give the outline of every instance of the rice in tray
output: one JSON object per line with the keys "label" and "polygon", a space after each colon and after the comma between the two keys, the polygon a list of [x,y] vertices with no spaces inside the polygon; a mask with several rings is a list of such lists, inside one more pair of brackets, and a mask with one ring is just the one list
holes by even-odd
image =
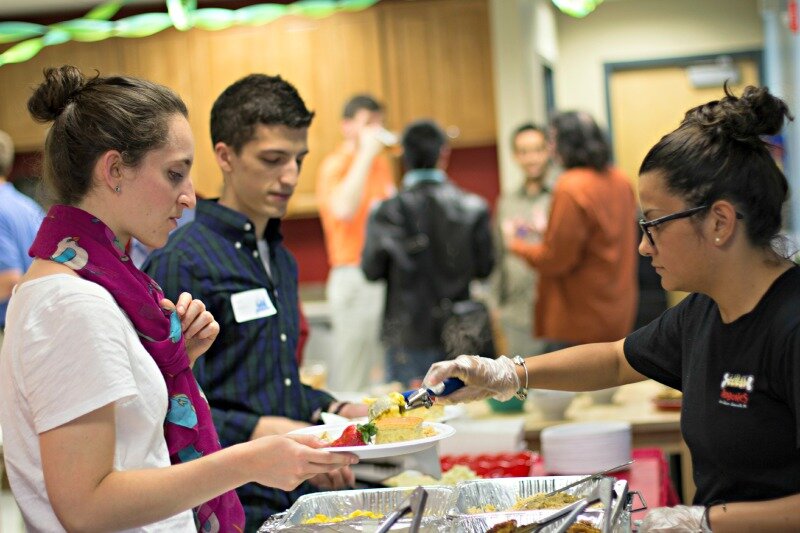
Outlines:
{"label": "rice in tray", "polygon": [[[289,510],[266,521],[259,530],[259,533],[268,533],[280,531],[305,532],[352,532],[375,529],[375,525],[382,520],[365,516],[358,517],[334,523],[309,524],[305,522],[320,515],[331,518],[338,518],[350,515],[353,511],[387,516],[399,506],[414,488],[400,488],[376,489],[323,492],[301,496]],[[426,487],[428,495],[423,517],[423,531],[436,532],[449,532],[446,514],[453,491],[451,487]],[[397,523],[401,526],[410,524],[410,518],[404,517]]]}
{"label": "rice in tray", "polygon": [[[513,520],[520,526],[532,523],[544,519],[553,513],[555,509],[513,510],[514,506],[520,503],[528,503],[535,495],[545,493],[579,480],[582,476],[553,476],[549,477],[519,478],[506,478],[470,481],[459,484],[456,488],[448,515],[453,524],[453,530],[462,533],[484,533],[495,525]],[[610,505],[612,524],[620,521],[627,498],[627,481],[617,481],[614,485],[615,499]],[[587,526],[602,528],[604,512],[602,507],[586,509],[578,518]],[[576,500],[590,493],[599,484],[599,480],[592,480],[567,490],[563,493]],[[555,531],[561,521],[557,521],[554,525],[548,527],[545,531]]]}

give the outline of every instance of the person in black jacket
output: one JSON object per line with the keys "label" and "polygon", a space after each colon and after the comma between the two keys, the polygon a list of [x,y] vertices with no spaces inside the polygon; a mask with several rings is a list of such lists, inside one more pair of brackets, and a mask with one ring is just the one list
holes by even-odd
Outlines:
{"label": "person in black jacket", "polygon": [[481,197],[464,191],[452,183],[444,171],[449,155],[445,134],[433,121],[423,120],[409,124],[402,137],[403,159],[407,171],[403,178],[402,191],[377,205],[370,215],[361,265],[366,277],[371,280],[386,279],[388,284],[382,331],[382,338],[387,350],[386,364],[387,378],[407,383],[423,376],[432,363],[444,359],[454,348],[441,338],[443,324],[454,304],[470,300],[469,284],[474,279],[487,277],[495,266],[488,205]]}

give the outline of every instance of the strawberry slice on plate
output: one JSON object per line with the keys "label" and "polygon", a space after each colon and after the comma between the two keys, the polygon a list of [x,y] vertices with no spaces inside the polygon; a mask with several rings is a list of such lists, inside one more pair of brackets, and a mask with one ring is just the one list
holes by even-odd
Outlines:
{"label": "strawberry slice on plate", "polygon": [[329,445],[332,447],[364,446],[369,443],[372,436],[377,435],[377,427],[370,422],[365,424],[354,424],[346,427],[339,438],[338,438]]}

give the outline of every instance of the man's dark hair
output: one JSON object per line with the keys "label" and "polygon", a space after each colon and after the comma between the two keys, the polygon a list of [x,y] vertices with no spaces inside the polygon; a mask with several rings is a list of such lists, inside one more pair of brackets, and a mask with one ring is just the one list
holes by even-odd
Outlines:
{"label": "man's dark hair", "polygon": [[225,89],[215,101],[211,111],[210,126],[212,145],[222,142],[231,147],[238,154],[242,147],[254,137],[256,127],[260,124],[268,126],[281,125],[294,129],[307,128],[311,123],[315,113],[307,109],[296,88],[279,76],[270,76],[263,74],[251,74],[237,81]]}
{"label": "man's dark hair", "polygon": [[435,168],[442,150],[446,143],[446,137],[443,131],[432,120],[421,120],[412,123],[406,128],[402,136],[403,158],[407,170],[422,169],[430,169]]}
{"label": "man's dark hair", "polygon": [[518,136],[522,133],[528,131],[532,131],[540,133],[546,138],[547,136],[547,132],[545,128],[533,123],[530,122],[519,125],[513,132],[511,138],[512,149],[516,151],[516,141]]}
{"label": "man's dark hair", "polygon": [[383,105],[370,95],[366,94],[360,94],[352,97],[347,101],[343,109],[342,116],[343,118],[348,119],[353,118],[359,110],[365,109],[371,112],[383,112]]}

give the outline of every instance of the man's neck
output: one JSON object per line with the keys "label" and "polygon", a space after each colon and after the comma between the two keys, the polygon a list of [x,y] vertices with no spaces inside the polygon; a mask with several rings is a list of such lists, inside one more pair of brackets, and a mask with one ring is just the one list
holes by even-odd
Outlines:
{"label": "man's neck", "polygon": [[232,210],[240,213],[248,218],[253,223],[255,235],[259,239],[263,237],[267,223],[268,223],[269,219],[268,217],[262,217],[254,216],[242,209],[239,204],[232,195],[226,195],[224,190],[218,201],[218,204]]}

